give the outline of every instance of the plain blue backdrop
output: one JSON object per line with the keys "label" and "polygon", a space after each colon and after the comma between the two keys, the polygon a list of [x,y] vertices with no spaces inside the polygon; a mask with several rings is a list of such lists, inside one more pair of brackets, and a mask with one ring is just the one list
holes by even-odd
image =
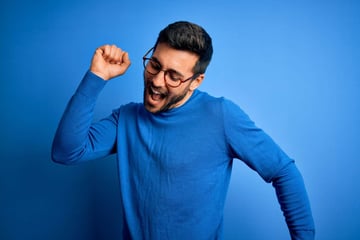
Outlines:
{"label": "plain blue backdrop", "polygon": [[[359,171],[360,127],[360,3],[356,1],[280,1],[181,1],[174,3],[167,1],[82,1],[78,0],[50,1],[5,0],[0,3],[0,102],[1,106],[0,129],[1,133],[0,202],[0,240],[21,240],[26,239],[47,240],[68,239],[73,240],[117,239],[119,223],[119,193],[117,187],[116,163],[114,157],[69,167],[52,163],[50,157],[51,142],[58,123],[66,104],[88,67],[95,48],[105,43],[116,44],[130,53],[132,65],[126,75],[109,83],[101,95],[96,108],[96,119],[110,114],[111,110],[124,103],[142,100],[142,55],[153,45],[159,31],[169,23],[178,20],[193,21],[205,27],[213,38],[214,56],[201,89],[217,96],[225,96],[240,105],[258,125],[271,135],[275,140],[296,162],[303,175],[311,202],[319,240],[360,239],[360,186],[357,176]],[[272,239],[289,239],[287,229],[271,185],[263,182],[260,177],[239,161],[235,161],[225,212],[225,239],[245,239],[249,240]]]}

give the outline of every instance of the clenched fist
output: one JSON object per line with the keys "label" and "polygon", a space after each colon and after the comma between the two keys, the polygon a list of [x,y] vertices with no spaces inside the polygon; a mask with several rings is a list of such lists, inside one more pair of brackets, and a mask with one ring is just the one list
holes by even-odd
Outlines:
{"label": "clenched fist", "polygon": [[96,49],[91,63],[90,70],[92,72],[105,80],[109,80],[110,79],[124,74],[130,65],[131,64],[128,53],[114,45],[105,45]]}

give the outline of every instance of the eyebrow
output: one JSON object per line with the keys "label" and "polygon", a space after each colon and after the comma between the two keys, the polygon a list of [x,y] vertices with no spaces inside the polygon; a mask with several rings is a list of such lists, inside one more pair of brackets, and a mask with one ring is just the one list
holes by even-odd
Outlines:
{"label": "eyebrow", "polygon": [[[166,71],[170,71],[175,73],[181,76],[182,77],[184,77],[184,75],[176,70],[171,68],[169,69],[164,70]],[[159,60],[155,57],[152,56],[151,59],[158,63],[162,68],[162,65]]]}

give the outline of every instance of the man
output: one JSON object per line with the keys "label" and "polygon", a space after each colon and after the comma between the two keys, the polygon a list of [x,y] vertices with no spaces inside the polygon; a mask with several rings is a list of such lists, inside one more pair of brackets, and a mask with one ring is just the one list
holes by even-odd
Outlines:
{"label": "man", "polygon": [[155,44],[143,57],[144,67],[144,94],[143,103],[129,103],[118,108],[109,116],[96,123],[92,123],[93,110],[98,95],[108,80],[124,74],[130,65],[128,53],[113,45],[106,45],[98,48],[93,57],[90,67],[68,105],[62,118],[54,139],[52,157],[55,162],[66,164],[72,164],[117,153],[121,200],[123,211],[122,239],[222,239],[224,204],[234,158],[242,160],[253,169],[267,182],[272,182],[285,217],[292,239],[314,239],[314,226],[310,206],[302,178],[293,161],[275,144],[271,138],[255,125],[239,107],[225,98],[215,98],[197,89],[205,78],[205,71],[211,59],[213,49],[210,37],[202,27],[188,22],[174,22],[161,31]]}

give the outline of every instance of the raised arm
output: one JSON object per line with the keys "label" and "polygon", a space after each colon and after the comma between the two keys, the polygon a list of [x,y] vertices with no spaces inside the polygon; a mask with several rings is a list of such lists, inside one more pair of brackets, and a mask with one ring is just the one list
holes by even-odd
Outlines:
{"label": "raised arm", "polygon": [[130,65],[130,62],[128,54],[115,46],[105,45],[96,50],[92,59],[90,69],[86,74],[68,104],[61,119],[53,141],[52,150],[52,157],[53,161],[64,164],[73,164],[82,161],[106,156],[114,151],[116,132],[117,115],[114,113],[108,117],[96,123],[92,123],[94,107],[98,96],[108,80],[124,74]]}

